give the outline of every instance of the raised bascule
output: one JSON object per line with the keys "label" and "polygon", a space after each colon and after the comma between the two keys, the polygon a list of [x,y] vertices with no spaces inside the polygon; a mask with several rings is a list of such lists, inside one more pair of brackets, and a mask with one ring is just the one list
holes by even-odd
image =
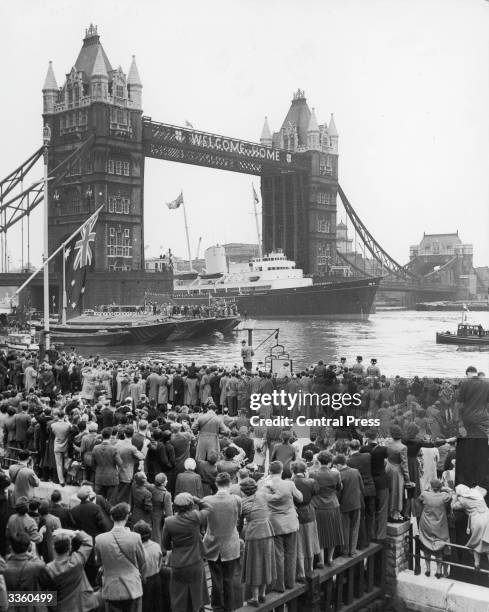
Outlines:
{"label": "raised bascule", "polygon": [[[392,259],[365,227],[338,183],[338,133],[333,116],[319,124],[314,108],[310,110],[303,90],[297,90],[280,129],[273,134],[266,118],[259,142],[251,142],[158,122],[143,114],[142,84],[134,55],[127,73],[111,64],[101,42],[96,26],[89,25],[80,52],[62,85],[58,86],[53,67],[50,62],[43,88],[43,121],[51,130],[49,149],[49,253],[53,251],[102,204],[91,267],[87,275],[83,307],[90,308],[97,304],[141,302],[146,292],[161,294],[171,289],[171,274],[163,269],[157,273],[146,271],[144,261],[144,178],[146,157],[161,159],[254,175],[261,177],[263,251],[268,252],[280,249],[306,273],[324,281],[336,263],[345,266],[345,256],[337,250],[337,200],[338,194],[352,226],[378,268],[375,274],[388,277],[392,291],[407,287],[449,294],[451,289],[440,284],[435,275],[430,276],[429,286],[408,266],[402,266]],[[26,175],[42,155],[42,147],[0,183],[0,232],[4,238],[2,260],[6,260],[7,231],[15,224],[28,221],[30,213],[43,201],[42,183],[38,182],[27,189],[22,189]],[[51,270],[53,297],[59,289],[59,261]],[[36,293],[36,282],[31,291],[31,302],[39,302],[40,292]],[[9,274],[3,274],[0,283],[9,283]],[[347,266],[355,272],[354,262],[346,261]]]}

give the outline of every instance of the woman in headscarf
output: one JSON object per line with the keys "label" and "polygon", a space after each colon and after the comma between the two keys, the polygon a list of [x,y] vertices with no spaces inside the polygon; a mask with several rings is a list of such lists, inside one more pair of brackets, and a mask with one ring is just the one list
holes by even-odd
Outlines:
{"label": "woman in headscarf", "polygon": [[443,555],[446,555],[449,550],[446,543],[450,541],[449,534],[449,527],[447,509],[452,497],[448,489],[443,488],[441,481],[435,479],[430,482],[431,490],[424,490],[419,497],[419,501],[422,506],[422,510],[419,525],[419,534],[420,542],[426,557],[426,570],[425,575],[430,577],[431,569],[431,557],[434,553],[436,564],[436,578],[441,578],[443,568],[443,576],[448,577],[448,564],[442,564]]}
{"label": "woman in headscarf", "polygon": [[170,595],[172,606],[172,612],[197,612],[207,604],[209,600],[205,579],[204,564],[202,556],[201,529],[205,524],[207,512],[194,509],[194,498],[188,493],[181,493],[174,498],[174,515],[166,519],[163,529],[163,548],[171,552],[169,556],[169,565],[171,569],[170,586]]}
{"label": "woman in headscarf", "polygon": [[471,488],[462,484],[455,486],[456,499],[452,503],[452,510],[464,510],[468,516],[468,523],[467,532],[470,536],[466,546],[472,549],[474,554],[474,565],[476,569],[480,569],[480,558],[481,554],[485,554],[489,558],[489,509],[486,504],[484,498],[487,492],[484,488],[478,486]]}
{"label": "woman in headscarf", "polygon": [[266,498],[272,496],[262,489],[257,493],[257,482],[250,477],[241,481],[240,486],[241,491],[244,496],[242,500],[242,517],[245,523],[241,533],[245,543],[242,565],[242,580],[251,592],[251,597],[246,604],[256,607],[265,601],[265,593],[267,586],[273,583],[276,577],[274,542],[273,538],[274,534],[269,518],[269,511]]}

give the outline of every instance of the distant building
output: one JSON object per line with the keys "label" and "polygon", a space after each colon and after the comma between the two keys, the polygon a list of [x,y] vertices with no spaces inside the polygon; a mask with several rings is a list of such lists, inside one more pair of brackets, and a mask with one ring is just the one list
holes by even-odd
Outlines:
{"label": "distant building", "polygon": [[336,248],[339,252],[343,254],[347,254],[352,252],[352,247],[353,239],[348,237],[348,229],[346,224],[341,221],[336,227]]}
{"label": "distant building", "polygon": [[464,245],[457,232],[453,233],[439,234],[428,234],[424,233],[423,237],[419,245],[410,246],[410,259],[420,256],[428,256],[466,254],[472,254],[473,246],[468,244]]}
{"label": "distant building", "polygon": [[478,293],[478,279],[473,266],[473,244],[463,244],[457,232],[453,233],[429,234],[424,233],[419,245],[410,246],[410,267],[416,274],[425,278],[436,278],[442,285],[457,287],[457,298],[462,299],[475,298]]}

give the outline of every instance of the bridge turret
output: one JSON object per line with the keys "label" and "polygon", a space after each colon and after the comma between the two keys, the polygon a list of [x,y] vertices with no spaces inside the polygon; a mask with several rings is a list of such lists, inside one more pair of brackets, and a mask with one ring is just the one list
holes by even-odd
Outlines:
{"label": "bridge turret", "polygon": [[328,128],[328,133],[330,140],[331,152],[338,155],[338,139],[339,137],[335,123],[333,113],[331,113],[330,121]]}
{"label": "bridge turret", "polygon": [[136,63],[135,58],[133,54],[130,68],[128,73],[128,77],[127,81],[129,97],[132,102],[133,109],[134,108],[142,111],[142,84]]}
{"label": "bridge turret", "polygon": [[108,87],[109,79],[104,60],[101,49],[99,46],[97,53],[91,76],[90,75],[91,87],[91,96],[94,101],[108,101]]}
{"label": "bridge turret", "polygon": [[265,115],[264,123],[260,139],[260,143],[265,146],[272,146],[272,136],[268,122],[268,119]]}
{"label": "bridge turret", "polygon": [[52,65],[52,61],[50,61],[42,91],[43,95],[43,114],[52,114],[54,111],[54,106],[57,101],[58,95],[58,87],[54,73]]}
{"label": "bridge turret", "polygon": [[320,132],[314,108],[312,108],[311,114],[307,131],[307,146],[308,150],[320,150]]}

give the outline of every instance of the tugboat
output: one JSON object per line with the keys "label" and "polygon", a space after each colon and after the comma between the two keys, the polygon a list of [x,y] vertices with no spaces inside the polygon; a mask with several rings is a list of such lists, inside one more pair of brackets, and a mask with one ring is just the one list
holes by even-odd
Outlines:
{"label": "tugboat", "polygon": [[280,250],[252,259],[249,264],[227,264],[224,248],[219,245],[207,249],[205,253],[206,273],[197,275],[175,275],[172,298],[173,303],[184,305],[207,305],[213,300],[235,303],[239,312],[252,317],[271,317],[328,316],[332,318],[364,319],[369,317],[381,277],[373,277],[357,279],[333,280],[328,282],[314,283],[312,278],[305,275],[301,269]]}
{"label": "tugboat", "polygon": [[463,322],[458,324],[456,333],[452,333],[449,331],[436,333],[436,342],[443,344],[450,344],[476,346],[489,346],[489,330],[485,330],[481,324],[476,325]]}

